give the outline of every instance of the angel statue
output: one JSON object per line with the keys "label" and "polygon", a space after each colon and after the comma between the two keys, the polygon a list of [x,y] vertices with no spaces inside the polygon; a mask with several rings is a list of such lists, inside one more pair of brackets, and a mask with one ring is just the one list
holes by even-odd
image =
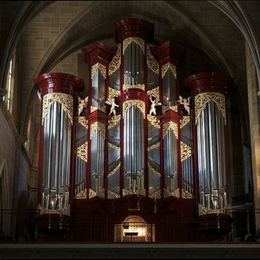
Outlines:
{"label": "angel statue", "polygon": [[80,116],[80,115],[83,111],[84,108],[86,108],[88,100],[88,97],[86,97],[83,99],[82,100],[79,96],[78,99],[78,116]]}
{"label": "angel statue", "polygon": [[190,114],[190,97],[188,98],[184,98],[181,96],[179,96],[179,100],[177,102],[182,105],[183,105],[184,108],[187,112],[189,116]]}
{"label": "angel statue", "polygon": [[152,99],[152,95],[150,95],[151,107],[149,113],[149,115],[156,115],[156,106],[159,106],[163,104],[161,102],[156,99],[158,98]]}
{"label": "angel statue", "polygon": [[114,117],[116,114],[116,107],[118,107],[120,106],[115,103],[115,99],[113,96],[112,98],[108,98],[108,99],[105,103],[111,106],[110,109],[109,115],[113,114]]}

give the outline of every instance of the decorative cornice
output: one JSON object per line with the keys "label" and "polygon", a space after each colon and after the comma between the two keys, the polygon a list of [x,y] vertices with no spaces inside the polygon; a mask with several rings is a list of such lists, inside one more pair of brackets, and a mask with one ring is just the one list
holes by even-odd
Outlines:
{"label": "decorative cornice", "polygon": [[125,102],[124,100],[123,107],[123,119],[125,116],[126,112],[130,107],[135,106],[142,112],[143,116],[144,119],[145,117],[145,105],[144,101],[140,100],[126,100]]}
{"label": "decorative cornice", "polygon": [[223,116],[224,122],[226,125],[226,114],[225,97],[223,94],[215,92],[205,92],[195,96],[195,123],[197,124],[202,111],[205,109],[206,105],[210,102],[214,102]]}
{"label": "decorative cornice", "polygon": [[180,124],[181,122],[180,127],[181,128],[182,128],[188,124],[190,123],[190,116],[183,116],[183,119],[182,117]]}
{"label": "decorative cornice", "polygon": [[104,79],[106,79],[106,68],[103,64],[99,63],[97,63],[91,67],[91,79],[93,79],[97,72],[100,71]]}
{"label": "decorative cornice", "polygon": [[166,135],[169,130],[173,131],[173,132],[175,136],[177,140],[178,138],[178,127],[177,123],[175,123],[171,121],[168,122],[163,124],[163,137],[164,139]]}
{"label": "decorative cornice", "polygon": [[53,103],[56,102],[60,103],[63,109],[67,115],[69,119],[71,126],[73,123],[73,97],[70,95],[62,93],[60,93],[54,92],[56,93],[51,93],[46,95],[43,97],[42,114],[42,125],[44,124],[44,120],[48,112],[48,111]]}
{"label": "decorative cornice", "polygon": [[90,140],[92,140],[95,133],[95,132],[100,131],[100,132],[104,140],[105,138],[105,125],[103,123],[96,121],[95,123],[91,124],[90,129]]}
{"label": "decorative cornice", "polygon": [[176,66],[171,63],[172,62],[167,62],[167,63],[163,65],[161,71],[162,69],[161,73],[161,77],[164,78],[166,73],[167,73],[168,70],[170,70],[174,76],[176,80],[177,76],[176,71]]}
{"label": "decorative cornice", "polygon": [[145,50],[145,43],[143,39],[138,37],[129,37],[123,40],[123,56],[125,52],[125,51],[130,44],[134,43],[138,45],[141,49],[144,54]]}

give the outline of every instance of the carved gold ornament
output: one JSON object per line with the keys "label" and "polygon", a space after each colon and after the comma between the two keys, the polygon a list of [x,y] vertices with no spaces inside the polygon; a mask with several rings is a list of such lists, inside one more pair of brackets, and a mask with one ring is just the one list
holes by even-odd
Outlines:
{"label": "carved gold ornament", "polygon": [[110,64],[109,65],[109,75],[111,75],[118,70],[121,64],[121,48],[120,43],[117,49],[117,51]]}
{"label": "carved gold ornament", "polygon": [[148,68],[156,74],[158,75],[159,73],[159,65],[158,63],[152,54],[149,47],[145,50],[147,51],[146,55],[146,59]]}
{"label": "carved gold ornament", "polygon": [[103,137],[104,140],[105,138],[105,125],[103,123],[96,121],[95,123],[91,124],[90,129],[90,140],[92,140],[95,133],[99,131],[100,132],[102,137]]}
{"label": "carved gold ornament", "polygon": [[225,214],[225,212],[226,214],[225,209],[209,209],[205,207],[200,204],[199,205],[199,215],[212,214],[222,214],[220,213]]}
{"label": "carved gold ornament", "polygon": [[88,160],[88,142],[87,142],[83,144],[77,148],[77,157],[78,157],[84,161],[87,162]]}
{"label": "carved gold ornament", "polygon": [[61,104],[63,110],[64,110],[68,117],[69,121],[72,126],[73,122],[73,97],[70,95],[62,93],[59,93],[55,92],[57,93],[52,93],[48,94],[43,97],[42,118],[42,125],[44,124],[44,120],[51,106],[54,102],[59,102],[57,103]]}
{"label": "carved gold ornament", "polygon": [[83,190],[77,194],[76,195],[76,199],[86,199],[87,197],[87,189],[85,189]]}
{"label": "carved gold ornament", "polygon": [[110,86],[109,88],[109,93],[108,94],[109,98],[114,98],[119,96],[120,95],[120,91],[112,88]]}
{"label": "carved gold ornament", "polygon": [[177,77],[176,72],[176,66],[169,62],[167,62],[167,63],[163,65],[161,70],[162,70],[161,74],[161,78],[165,78],[164,77],[168,70],[170,70],[174,76],[176,80]]}
{"label": "carved gold ornament", "polygon": [[70,216],[70,207],[66,207],[61,209],[48,209],[43,207],[39,205],[38,210],[39,208],[39,213],[40,215],[49,214],[56,214]]}
{"label": "carved gold ornament", "polygon": [[132,85],[130,84],[123,84],[123,90],[125,90],[135,88],[143,90],[145,90],[145,85],[143,84]]}
{"label": "carved gold ornament", "polygon": [[109,193],[107,194],[109,199],[115,199],[120,198],[120,195],[115,192],[108,189],[107,192]]}
{"label": "carved gold ornament", "polygon": [[104,79],[106,79],[106,67],[102,64],[100,63],[96,63],[96,64],[92,66],[91,71],[91,79],[93,79],[98,71],[100,71]]}
{"label": "carved gold ornament", "polygon": [[173,197],[180,198],[180,190],[178,187],[177,189],[171,192],[167,191],[169,190],[164,189],[165,196],[168,197]]}
{"label": "carved gold ornament", "polygon": [[193,196],[190,192],[182,190],[182,198],[185,199],[192,199],[193,197]]}
{"label": "carved gold ornament", "polygon": [[148,96],[152,96],[156,98],[156,100],[159,100],[159,86],[151,90],[148,90],[147,93]]}
{"label": "carved gold ornament", "polygon": [[121,163],[120,162],[108,173],[108,177],[112,176],[114,174],[120,169]]}
{"label": "carved gold ornament", "polygon": [[192,151],[190,146],[189,146],[183,142],[182,141],[180,142],[181,146],[181,160],[182,162],[187,159],[192,155]]}
{"label": "carved gold ornament", "polygon": [[178,138],[178,125],[175,123],[171,121],[168,122],[163,124],[163,138],[166,138],[164,137],[168,134],[167,133],[169,130],[173,132],[177,140]]}
{"label": "carved gold ornament", "polygon": [[154,168],[150,162],[148,162],[148,168],[153,172],[159,176],[161,176],[160,172],[156,169],[155,170],[155,166]]}
{"label": "carved gold ornament", "polygon": [[202,93],[195,96],[195,123],[197,124],[202,111],[205,109],[206,105],[210,102],[214,102],[223,116],[224,122],[226,125],[226,112],[225,101],[225,97],[223,94],[215,92],[204,92],[206,93]]}
{"label": "carved gold ornament", "polygon": [[105,107],[100,107],[92,106],[90,107],[91,113],[97,110],[99,110],[105,113],[106,112]]}
{"label": "carved gold ornament", "polygon": [[144,101],[138,100],[126,100],[123,104],[123,118],[124,118],[127,111],[130,107],[135,106],[142,112],[143,116],[144,119],[145,117],[145,105]]}
{"label": "carved gold ornament", "polygon": [[109,119],[108,129],[110,129],[117,126],[119,124],[121,117],[121,115],[116,115],[112,117],[111,117],[110,121]]}
{"label": "carved gold ornament", "polygon": [[123,56],[125,52],[125,51],[130,44],[134,43],[138,45],[141,49],[143,52],[144,54],[145,48],[145,43],[143,39],[138,37],[129,37],[123,40]]}
{"label": "carved gold ornament", "polygon": [[88,121],[85,116],[80,116],[79,118],[78,116],[78,121],[81,125],[87,129],[88,127]]}
{"label": "carved gold ornament", "polygon": [[149,194],[149,198],[150,197],[154,199],[160,199],[161,197],[161,191],[162,190],[158,189],[154,191]]}
{"label": "carved gold ornament", "polygon": [[109,142],[108,145],[108,147],[114,149],[114,150],[118,150],[121,148],[118,146],[114,145],[114,144]]}
{"label": "carved gold ornament", "polygon": [[183,117],[181,121],[180,128],[182,128],[188,124],[190,123],[190,116],[183,116]]}
{"label": "carved gold ornament", "polygon": [[152,150],[160,147],[160,142],[158,142],[148,147],[147,150],[150,151]]}
{"label": "carved gold ornament", "polygon": [[91,198],[97,196],[97,194],[94,190],[90,189],[89,190],[89,198]]}
{"label": "carved gold ornament", "polygon": [[147,114],[147,118],[149,123],[152,125],[157,128],[160,128],[160,121],[156,116]]}

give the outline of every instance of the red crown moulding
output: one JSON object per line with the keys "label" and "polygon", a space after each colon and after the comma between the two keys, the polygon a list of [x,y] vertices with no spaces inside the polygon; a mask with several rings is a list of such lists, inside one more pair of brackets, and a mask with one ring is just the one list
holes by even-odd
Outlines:
{"label": "red crown moulding", "polygon": [[147,95],[143,90],[135,88],[132,88],[125,90],[118,98],[120,101],[122,103],[127,100],[141,100],[145,102],[145,103],[149,101],[149,97]]}
{"label": "red crown moulding", "polygon": [[98,109],[96,110],[90,114],[89,114],[88,118],[87,118],[90,124],[92,124],[98,121],[99,122],[106,123],[108,118],[108,116],[102,111]]}
{"label": "red crown moulding", "polygon": [[131,18],[127,19],[123,19],[116,22],[115,23],[115,37],[117,42],[122,42],[125,38],[132,37],[138,37],[142,38],[148,42],[152,41],[153,40],[154,32],[154,24],[142,19],[138,18]]}
{"label": "red crown moulding", "polygon": [[175,45],[171,42],[173,41],[167,41],[163,43],[160,46],[151,48],[152,53],[153,53],[161,65],[165,64],[168,62],[170,62],[176,65],[177,64],[184,53],[184,48],[180,46]]}
{"label": "red crown moulding", "polygon": [[93,43],[86,48],[82,48],[83,53],[84,51],[85,61],[90,63],[90,67],[91,66],[97,63],[100,63],[106,66],[111,60],[115,52],[115,50],[116,49],[107,47],[102,44],[98,43]]}
{"label": "red crown moulding", "polygon": [[195,96],[200,93],[207,92],[219,92],[226,95],[228,91],[228,85],[231,78],[227,75],[221,72],[202,72],[204,73],[195,74],[190,76],[184,80],[184,85],[188,87],[191,91],[191,96]]}
{"label": "red crown moulding", "polygon": [[56,72],[58,73],[47,73],[40,75],[35,79],[34,78],[34,83],[37,85],[41,92],[42,97],[47,94],[56,92],[68,94],[73,96],[80,92],[84,89],[84,84],[83,80],[78,78],[73,75],[64,73],[60,73]]}
{"label": "red crown moulding", "polygon": [[176,123],[180,123],[179,122],[182,118],[182,116],[177,112],[170,109],[169,109],[160,117],[161,119],[161,123],[163,124],[167,122],[172,121]]}

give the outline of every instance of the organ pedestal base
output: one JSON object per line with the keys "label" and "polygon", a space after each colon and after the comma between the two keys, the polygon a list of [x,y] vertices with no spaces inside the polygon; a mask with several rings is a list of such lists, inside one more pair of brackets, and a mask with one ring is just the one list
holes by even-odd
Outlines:
{"label": "organ pedestal base", "polygon": [[232,219],[229,215],[223,214],[205,214],[207,215],[202,215],[198,217],[199,225],[199,230],[205,235],[207,240],[211,239],[212,240],[222,240],[231,230]]}
{"label": "organ pedestal base", "polygon": [[39,226],[39,232],[43,234],[58,234],[62,235],[69,232],[70,230],[70,217],[65,215],[57,214],[42,214],[44,215],[40,215],[38,220]]}

